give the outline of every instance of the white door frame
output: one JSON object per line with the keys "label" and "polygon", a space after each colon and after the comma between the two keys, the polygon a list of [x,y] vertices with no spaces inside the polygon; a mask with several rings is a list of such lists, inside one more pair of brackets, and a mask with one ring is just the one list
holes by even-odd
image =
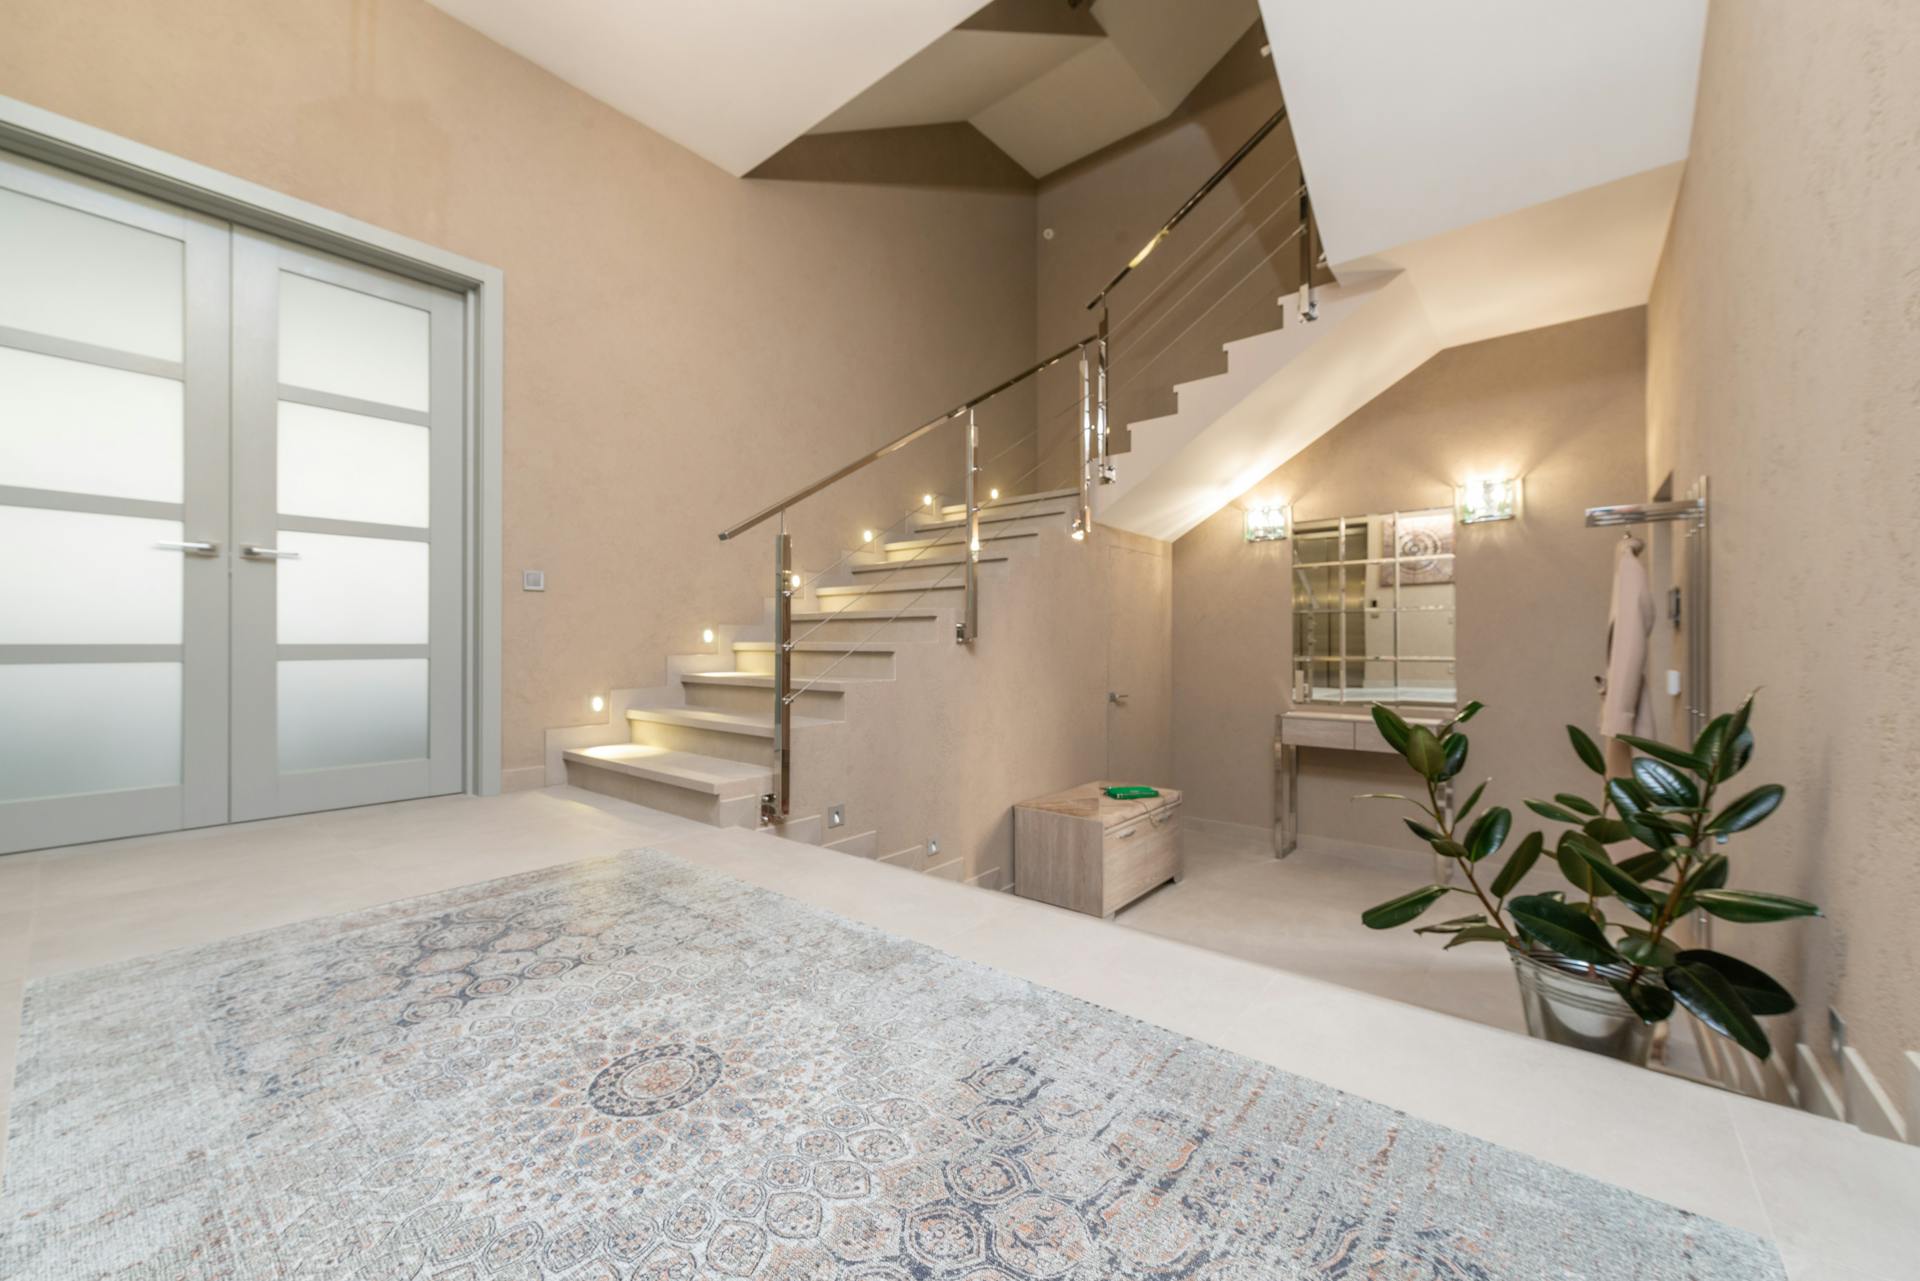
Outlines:
{"label": "white door frame", "polygon": [[500,269],[409,238],[11,98],[0,96],[0,148],[235,224],[467,295],[469,332],[467,346],[466,469],[468,573],[465,585],[464,630],[466,738],[465,791],[483,796],[499,792],[501,784],[501,598],[503,587],[501,506],[504,274]]}

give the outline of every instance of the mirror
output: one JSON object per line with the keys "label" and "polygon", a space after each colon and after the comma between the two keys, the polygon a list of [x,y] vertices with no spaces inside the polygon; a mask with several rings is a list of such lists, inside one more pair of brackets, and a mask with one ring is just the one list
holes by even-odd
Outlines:
{"label": "mirror", "polygon": [[1297,523],[1293,532],[1293,698],[1296,703],[1372,703],[1455,705],[1457,691],[1455,674],[1454,513],[1450,507],[1344,517]]}

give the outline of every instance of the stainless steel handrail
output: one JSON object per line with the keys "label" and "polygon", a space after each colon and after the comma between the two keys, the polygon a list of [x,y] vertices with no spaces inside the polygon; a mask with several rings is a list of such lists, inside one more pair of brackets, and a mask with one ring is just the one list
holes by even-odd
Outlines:
{"label": "stainless steel handrail", "polygon": [[1134,256],[1087,305],[1087,311],[1101,306],[1110,293],[1137,267],[1142,263],[1201,202],[1218,185],[1287,117],[1287,108],[1283,105],[1252,135],[1197,189],[1187,199]]}
{"label": "stainless steel handrail", "polygon": [[1082,347],[1096,341],[1098,335],[1090,335],[1075,342],[981,394],[932,419],[827,476],[793,493],[718,535],[723,542],[732,539],[850,475],[900,450],[945,423],[964,416],[989,400],[1073,354]]}

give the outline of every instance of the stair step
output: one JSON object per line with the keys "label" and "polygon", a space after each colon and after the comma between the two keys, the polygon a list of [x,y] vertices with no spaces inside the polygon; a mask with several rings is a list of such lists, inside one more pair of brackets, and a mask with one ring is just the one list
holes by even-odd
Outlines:
{"label": "stair step", "polygon": [[[1037,520],[1068,515],[1069,509],[1063,508],[1040,511],[1018,511],[983,513],[979,519],[983,525]],[[936,531],[961,528],[967,524],[964,518],[916,523],[913,528],[922,531]]]}
{"label": "stair step", "polygon": [[834,612],[812,611],[795,613],[790,616],[795,625],[831,621],[899,621],[904,622],[939,621],[942,616],[940,610],[914,610],[904,611],[872,610],[847,610]]}
{"label": "stair step", "polygon": [[[949,536],[909,539],[885,543],[882,550],[887,553],[911,551],[933,546],[960,546],[965,540],[963,535],[956,537]],[[1035,538],[1040,535],[1037,529],[1011,529],[998,532],[982,534],[982,543]]]}
{"label": "stair step", "polygon": [[[767,672],[732,671],[683,674],[680,679],[689,708],[730,712],[766,713],[773,705],[773,676]],[[832,677],[822,679],[797,692],[793,707],[797,714],[841,721],[845,718],[844,696],[849,686],[874,683],[853,678],[843,679],[838,671]]]}
{"label": "stair step", "polygon": [[[893,641],[816,639],[797,641],[791,645],[793,676],[798,683],[818,676],[859,677],[891,679],[894,673],[894,656],[898,647]],[[774,642],[738,642],[734,647],[737,668],[749,671],[772,672],[776,655]]]}
{"label": "stair step", "polygon": [[628,743],[569,750],[563,754],[566,760],[724,799],[760,796],[772,786],[772,770],[741,762],[676,751],[640,744]]}
{"label": "stair step", "polygon": [[[871,653],[875,652],[892,653],[898,648],[894,643],[881,641],[861,642],[838,640],[807,640],[792,642],[791,649],[797,652],[837,653],[850,652]],[[734,652],[772,652],[775,648],[775,641],[743,641],[734,643]]]}
{"label": "stair step", "polygon": [[901,585],[888,583],[868,584],[856,584],[847,586],[816,588],[814,594],[819,598],[832,599],[857,598],[876,595],[927,592],[964,592],[964,582],[956,581],[934,585]]}
{"label": "stair step", "polygon": [[[626,715],[630,723],[667,725],[730,734],[771,739],[774,733],[772,714],[736,713],[701,708],[631,708]],[[838,722],[822,718],[795,716],[790,722],[795,729],[834,725]]]}
{"label": "stair step", "polygon": [[[698,684],[729,687],[741,687],[772,690],[773,677],[769,674],[749,671],[686,673],[679,678],[683,684]],[[813,683],[812,688],[821,692],[843,694],[851,687],[874,685],[881,682],[868,678],[847,678],[836,677],[821,679]],[[826,614],[819,617],[833,619],[834,615]]]}
{"label": "stair step", "polygon": [[[981,500],[982,511],[1002,509],[1015,506],[1077,497],[1079,491],[1075,487],[1027,494],[1016,494],[996,500]],[[956,517],[965,515],[964,503],[948,505],[942,509],[942,514]]]}
{"label": "stair step", "polygon": [[[850,566],[853,574],[891,573],[909,568],[961,567],[967,562],[965,554],[948,557],[926,557],[856,564]],[[1004,554],[983,553],[977,561],[981,564],[1006,561],[1008,557]],[[952,543],[940,545],[964,546],[964,540],[956,540]]]}

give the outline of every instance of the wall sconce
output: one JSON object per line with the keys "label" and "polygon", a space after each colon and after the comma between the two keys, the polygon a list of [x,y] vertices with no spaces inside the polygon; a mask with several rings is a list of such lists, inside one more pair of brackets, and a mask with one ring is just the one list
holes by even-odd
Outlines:
{"label": "wall sconce", "polygon": [[604,696],[596,694],[590,698],[590,707],[593,713],[603,713],[606,708],[606,701]]}
{"label": "wall sconce", "polygon": [[706,644],[710,644],[714,643],[716,636],[715,630],[709,627],[702,630],[702,642]]}
{"label": "wall sconce", "polygon": [[1247,507],[1244,511],[1244,538],[1248,543],[1284,540],[1289,536],[1289,509],[1284,502]]}
{"label": "wall sconce", "polygon": [[1506,520],[1515,518],[1521,485],[1517,478],[1473,478],[1457,489],[1457,520],[1463,524],[1469,524]]}

